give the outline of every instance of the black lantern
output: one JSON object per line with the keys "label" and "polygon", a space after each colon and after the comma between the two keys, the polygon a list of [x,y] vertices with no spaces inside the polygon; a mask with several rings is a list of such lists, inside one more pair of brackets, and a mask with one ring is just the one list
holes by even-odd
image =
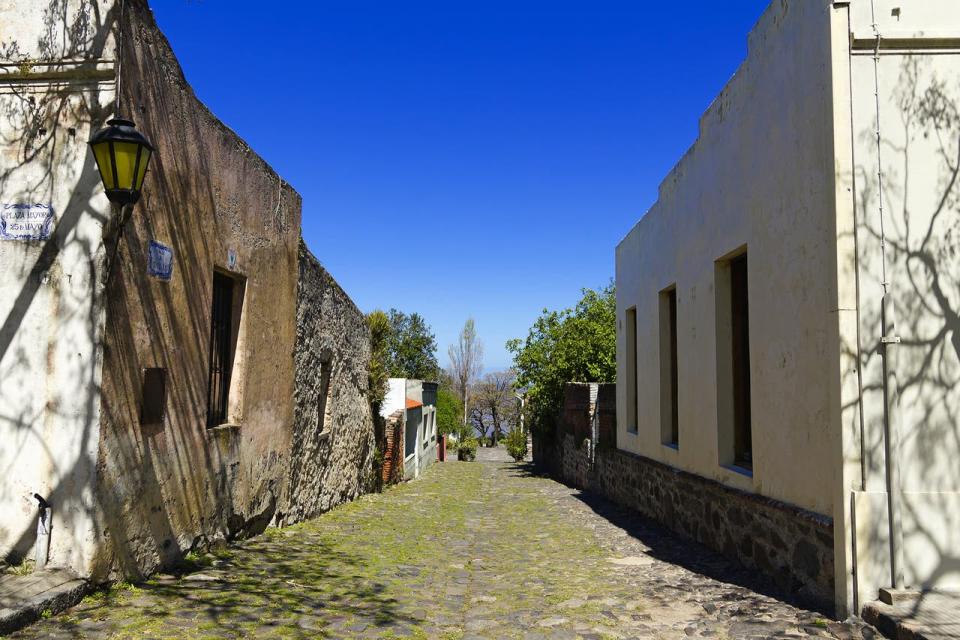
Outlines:
{"label": "black lantern", "polygon": [[121,118],[115,118],[107,121],[107,126],[95,133],[89,143],[95,157],[107,197],[112,202],[122,205],[134,204],[138,201],[148,164],[154,150],[153,146],[135,127],[134,122]]}

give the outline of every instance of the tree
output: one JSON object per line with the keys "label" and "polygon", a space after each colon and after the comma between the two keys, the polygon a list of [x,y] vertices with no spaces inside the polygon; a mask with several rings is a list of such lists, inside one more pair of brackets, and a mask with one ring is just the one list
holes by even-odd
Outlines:
{"label": "tree", "polygon": [[387,381],[390,375],[388,368],[389,364],[389,350],[390,336],[392,331],[388,316],[382,311],[376,310],[367,315],[366,319],[371,335],[371,358],[368,376],[368,383],[371,404],[378,412],[386,393],[387,387]]}
{"label": "tree", "polygon": [[390,327],[387,367],[391,377],[431,380],[436,380],[439,370],[439,366],[436,356],[437,346],[435,337],[430,327],[419,313],[413,313],[408,315],[396,309],[391,309],[387,314]]}
{"label": "tree", "polygon": [[461,403],[455,392],[442,385],[438,390],[436,416],[438,433],[441,435],[452,433],[459,433],[459,429],[462,424],[462,419],[463,411]]}
{"label": "tree", "polygon": [[471,410],[471,421],[481,437],[489,433],[491,437],[490,444],[495,447],[502,436],[505,426],[512,426],[516,424],[517,410],[517,402],[515,396],[515,373],[511,370],[490,373],[475,385],[472,395],[473,403]]}
{"label": "tree", "polygon": [[613,283],[599,290],[583,289],[582,298],[574,308],[557,311],[544,310],[531,328],[526,340],[514,339],[507,342],[507,349],[513,353],[518,386],[526,388],[526,414],[532,427],[549,433],[555,426],[561,408],[564,383],[572,381],[595,382],[614,382],[616,377],[616,305]]}
{"label": "tree", "polygon": [[475,322],[472,317],[467,319],[456,344],[449,347],[448,352],[450,363],[449,374],[459,394],[463,407],[463,422],[467,423],[470,385],[475,381],[482,369],[483,353],[483,346],[476,332]]}

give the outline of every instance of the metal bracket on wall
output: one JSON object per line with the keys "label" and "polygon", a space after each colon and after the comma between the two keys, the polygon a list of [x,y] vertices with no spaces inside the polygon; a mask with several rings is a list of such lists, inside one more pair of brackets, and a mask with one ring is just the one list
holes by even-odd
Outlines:
{"label": "metal bracket on wall", "polygon": [[901,344],[901,336],[893,336],[891,337],[881,337],[881,344]]}

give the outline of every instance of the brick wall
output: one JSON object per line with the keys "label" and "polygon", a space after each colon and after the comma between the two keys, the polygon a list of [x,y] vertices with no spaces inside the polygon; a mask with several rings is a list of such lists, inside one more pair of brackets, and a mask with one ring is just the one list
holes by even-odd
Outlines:
{"label": "brick wall", "polygon": [[719,483],[616,448],[615,403],[615,385],[599,385],[596,406],[600,434],[596,446],[581,436],[585,428],[588,437],[590,420],[589,386],[571,382],[565,390],[565,403],[556,434],[536,434],[534,438],[534,461],[558,479],[573,486],[598,493],[619,504],[638,511],[683,536],[692,539],[768,576],[789,595],[804,605],[832,613],[834,606],[833,522],[830,518],[775,500],[729,488]]}
{"label": "brick wall", "polygon": [[387,417],[384,435],[384,458],[382,470],[382,481],[384,485],[395,484],[403,478],[403,452],[404,444],[403,421],[403,412],[399,410]]}

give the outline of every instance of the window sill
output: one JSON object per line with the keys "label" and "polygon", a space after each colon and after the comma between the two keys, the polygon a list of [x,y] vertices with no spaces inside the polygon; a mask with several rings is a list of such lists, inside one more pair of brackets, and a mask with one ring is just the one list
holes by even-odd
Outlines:
{"label": "window sill", "polygon": [[629,435],[637,436],[639,432],[637,428],[627,428],[626,430],[626,434]]}
{"label": "window sill", "polygon": [[679,447],[678,443],[662,443],[662,446],[666,448],[670,449],[674,451],[679,451]]}
{"label": "window sill", "polygon": [[206,428],[207,432],[214,433],[226,432],[240,429],[241,425],[233,423],[224,423],[219,425]]}
{"label": "window sill", "polygon": [[753,479],[753,470],[734,464],[722,464],[721,467],[728,470]]}

